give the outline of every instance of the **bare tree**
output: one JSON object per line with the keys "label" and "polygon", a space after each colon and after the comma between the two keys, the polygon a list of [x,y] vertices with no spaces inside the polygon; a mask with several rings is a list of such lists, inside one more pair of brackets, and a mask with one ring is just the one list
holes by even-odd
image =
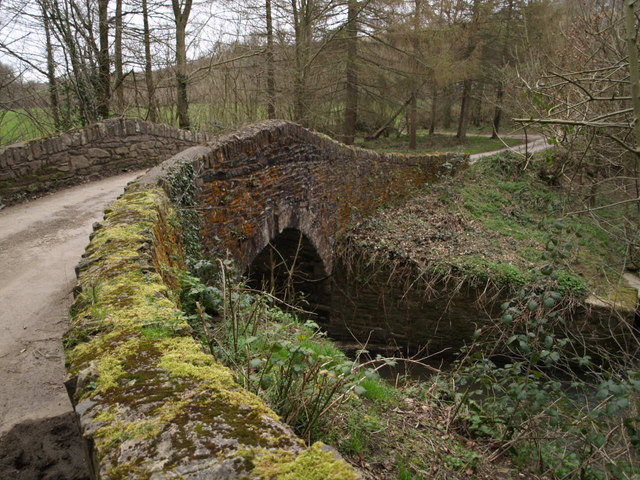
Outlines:
{"label": "bare tree", "polygon": [[101,118],[108,118],[109,114],[111,93],[110,65],[109,44],[109,31],[108,10],[109,0],[98,0],[99,32],[99,53],[98,57],[99,93],[98,113]]}
{"label": "bare tree", "polygon": [[192,0],[172,0],[172,3],[176,34],[176,47],[175,58],[177,113],[179,127],[187,130],[191,127],[189,115],[188,86],[187,63],[186,36],[186,28],[191,11],[192,5]]}
{"label": "bare tree", "polygon": [[348,0],[348,8],[346,32],[346,79],[345,102],[344,129],[343,141],[347,144],[353,144],[356,131],[358,99],[358,83],[357,60],[358,30],[358,13],[359,6],[357,0]]}

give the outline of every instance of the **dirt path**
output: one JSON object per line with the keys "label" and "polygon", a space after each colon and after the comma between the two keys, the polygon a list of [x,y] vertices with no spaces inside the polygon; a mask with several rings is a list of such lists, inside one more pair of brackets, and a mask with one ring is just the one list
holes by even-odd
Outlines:
{"label": "dirt path", "polygon": [[[528,138],[529,142],[526,144],[519,145],[512,147],[507,147],[502,149],[470,155],[470,163],[474,163],[478,160],[484,157],[496,154],[497,153],[510,150],[515,152],[524,154],[526,150],[530,154],[540,152],[554,147],[548,143],[545,137],[538,135],[529,135]],[[522,138],[524,141],[524,135],[505,135],[505,138]]]}
{"label": "dirt path", "polygon": [[[134,172],[74,187],[31,202],[0,210],[0,370],[2,381],[0,392],[0,439],[19,424],[32,419],[49,419],[63,416],[72,410],[63,385],[65,374],[61,338],[67,327],[67,310],[71,300],[71,290],[75,282],[74,268],[84,250],[94,222],[101,219],[104,207],[122,193],[124,186],[141,173]],[[4,452],[0,451],[0,461]]]}

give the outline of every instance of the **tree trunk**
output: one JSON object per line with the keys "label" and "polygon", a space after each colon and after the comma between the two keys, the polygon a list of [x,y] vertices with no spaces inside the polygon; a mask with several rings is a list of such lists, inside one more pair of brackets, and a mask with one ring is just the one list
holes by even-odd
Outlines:
{"label": "tree trunk", "polygon": [[349,0],[348,5],[348,15],[346,31],[347,34],[346,43],[347,56],[346,61],[346,82],[345,105],[344,132],[344,143],[349,145],[354,143],[357,119],[357,103],[358,99],[357,76],[357,35],[358,31],[357,20],[357,0]]}
{"label": "tree trunk", "polygon": [[[624,8],[627,51],[629,59],[630,81],[633,110],[635,160],[633,167],[633,171],[635,194],[640,197],[640,182],[638,182],[638,175],[640,171],[640,63],[638,57],[638,45],[636,41],[637,30],[636,27],[636,16],[634,6],[637,0],[625,0]],[[636,206],[636,210],[640,212],[640,201]],[[637,235],[638,229],[637,223],[633,232]]]}
{"label": "tree trunk", "polygon": [[267,116],[270,120],[276,118],[275,105],[276,101],[275,94],[275,77],[274,54],[273,26],[272,17],[272,4],[271,0],[266,0],[265,8],[267,37],[267,49],[266,54],[267,66],[267,80]]}
{"label": "tree trunk", "polygon": [[449,86],[444,92],[445,96],[443,110],[442,121],[442,125],[445,130],[450,130],[453,119],[452,117],[453,97],[452,89]]}
{"label": "tree trunk", "polygon": [[116,0],[115,23],[114,48],[115,80],[115,87],[116,105],[119,113],[122,113],[124,108],[124,95],[123,80],[124,76],[123,67],[122,48],[123,26],[122,0]]}
{"label": "tree trunk", "polygon": [[54,127],[58,131],[62,129],[59,113],[59,101],[57,81],[55,73],[55,64],[51,39],[51,28],[46,6],[41,2],[39,2],[43,17],[43,24],[45,33],[47,60],[47,75],[52,116],[53,117]]}
{"label": "tree trunk", "polygon": [[152,122],[157,122],[157,108],[155,96],[155,86],[153,80],[153,71],[151,55],[151,47],[149,19],[147,0],[142,0],[143,28],[143,37],[145,56],[145,80],[147,91],[148,119]]}
{"label": "tree trunk", "polygon": [[456,137],[458,140],[458,142],[462,144],[466,142],[466,135],[468,120],[469,107],[471,92],[472,80],[468,79],[463,82],[463,87],[460,112],[457,132]]}
{"label": "tree trunk", "polygon": [[[496,95],[496,106],[494,111],[492,139],[498,138],[502,114],[502,102],[504,94],[504,85],[501,78],[498,83],[498,87]],[[514,0],[509,0],[507,12],[507,17],[505,23],[506,32],[503,40],[502,57],[502,64],[505,65],[509,63],[507,57],[510,40],[510,33],[513,10],[513,6]]]}
{"label": "tree trunk", "polygon": [[480,127],[482,123],[483,118],[482,111],[482,101],[484,94],[484,82],[480,86],[480,91],[476,86],[476,93],[473,103],[474,107],[473,124],[476,127]]}
{"label": "tree trunk", "polygon": [[181,9],[180,0],[172,0],[176,30],[176,100],[178,124],[180,128],[190,130],[190,122],[188,109],[189,107],[187,91],[188,79],[186,69],[187,60],[186,55],[186,27],[188,20],[192,3],[192,0],[185,0],[183,8]]}
{"label": "tree trunk", "polygon": [[412,60],[412,79],[411,83],[412,97],[409,107],[408,122],[409,146],[407,147],[411,150],[415,150],[417,145],[417,104],[418,90],[419,90],[417,77],[419,73],[419,67],[417,57],[419,54],[419,43],[418,34],[420,26],[420,0],[414,0],[413,33],[412,43],[413,45],[413,49],[412,53],[414,57]]}
{"label": "tree trunk", "polygon": [[109,0],[98,0],[99,26],[99,51],[98,58],[99,94],[97,113],[101,119],[105,119],[109,117],[110,90],[109,41],[108,10]]}
{"label": "tree trunk", "polygon": [[636,34],[637,36],[634,6],[637,0],[625,0],[625,18],[627,50],[629,61],[631,92],[632,102],[634,114],[634,129],[636,156],[638,167],[640,167],[640,63],[638,57],[638,46],[636,42]]}
{"label": "tree trunk", "polygon": [[496,106],[494,111],[493,124],[493,132],[491,138],[495,139],[498,138],[501,120],[502,114],[502,108],[501,106],[504,93],[504,87],[502,81],[498,82],[498,87],[496,97]]}
{"label": "tree trunk", "polygon": [[435,127],[437,119],[437,108],[438,92],[437,85],[434,81],[432,93],[431,116],[430,122],[429,135],[435,135]]}
{"label": "tree trunk", "polygon": [[417,146],[417,101],[415,89],[412,94],[407,117],[408,128],[409,142],[408,148],[411,150],[415,150]]}
{"label": "tree trunk", "polygon": [[306,76],[305,72],[306,66],[306,53],[307,45],[306,34],[307,32],[305,4],[303,4],[302,12],[298,10],[297,0],[291,0],[294,23],[295,43],[295,67],[294,90],[294,120],[304,126],[307,126],[307,114],[305,101],[306,93]]}

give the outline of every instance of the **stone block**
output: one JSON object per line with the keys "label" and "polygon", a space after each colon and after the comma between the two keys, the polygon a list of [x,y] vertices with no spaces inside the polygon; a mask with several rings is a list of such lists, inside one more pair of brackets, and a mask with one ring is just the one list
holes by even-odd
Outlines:
{"label": "stone block", "polygon": [[70,162],[66,162],[54,166],[55,169],[60,172],[70,172],[72,169],[71,163]]}
{"label": "stone block", "polygon": [[36,141],[32,143],[30,147],[33,154],[34,158],[39,158],[43,153],[41,142]]}
{"label": "stone block", "polygon": [[87,151],[87,155],[89,158],[93,158],[100,159],[108,158],[112,155],[109,152],[103,149],[97,148],[89,148]]}
{"label": "stone block", "polygon": [[90,166],[91,165],[91,161],[85,156],[80,155],[82,156],[72,156],[70,159],[70,164],[72,169],[74,170],[86,168]]}
{"label": "stone block", "polygon": [[28,167],[30,171],[35,173],[36,172],[43,166],[43,160],[39,159],[34,159],[33,161],[29,162]]}

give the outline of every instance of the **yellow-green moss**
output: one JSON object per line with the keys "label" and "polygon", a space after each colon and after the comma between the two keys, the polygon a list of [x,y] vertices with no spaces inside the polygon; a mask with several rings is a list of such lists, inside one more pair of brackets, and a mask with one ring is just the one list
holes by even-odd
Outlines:
{"label": "yellow-green moss", "polygon": [[323,443],[317,442],[297,456],[291,452],[287,451],[268,452],[254,459],[255,471],[264,480],[355,480],[359,479],[354,470],[343,461],[335,458],[332,453],[323,450]]}
{"label": "yellow-green moss", "polygon": [[107,356],[99,360],[98,367],[98,373],[99,387],[102,391],[108,389],[117,385],[117,380],[125,374],[121,360],[112,356]]}
{"label": "yellow-green moss", "polygon": [[233,384],[233,377],[231,371],[214,360],[212,356],[204,353],[199,345],[190,338],[181,337],[183,338],[176,338],[164,339],[159,343],[159,347],[163,354],[159,362],[159,366],[169,372],[172,376],[183,377],[190,377],[206,384],[207,387],[224,388]]}
{"label": "yellow-green moss", "polygon": [[133,440],[150,439],[159,433],[161,424],[157,419],[152,418],[148,419],[131,421],[119,420],[114,421],[96,430],[94,434],[96,438],[96,447],[101,448],[108,448],[113,447],[126,440]]}
{"label": "yellow-green moss", "polygon": [[134,223],[136,224],[130,224],[118,225],[99,231],[95,236],[92,242],[92,247],[97,250],[109,244],[116,244],[119,246],[131,246],[137,242],[144,242],[145,238],[141,233],[145,226],[145,224]]}
{"label": "yellow-green moss", "polygon": [[589,301],[591,304],[605,306],[612,306],[620,311],[633,312],[636,310],[638,303],[638,292],[635,288],[623,286],[618,286],[617,288],[608,290],[607,293],[597,296],[590,296]]}
{"label": "yellow-green moss", "polygon": [[210,355],[203,352],[198,344],[192,338],[179,337],[164,339],[159,342],[159,348],[163,353],[158,365],[174,377],[190,378],[198,381],[200,390],[212,390],[225,401],[231,409],[243,406],[251,409],[256,413],[265,415],[277,421],[278,417],[259,397],[239,387],[235,381],[232,372],[226,367],[219,363]]}

